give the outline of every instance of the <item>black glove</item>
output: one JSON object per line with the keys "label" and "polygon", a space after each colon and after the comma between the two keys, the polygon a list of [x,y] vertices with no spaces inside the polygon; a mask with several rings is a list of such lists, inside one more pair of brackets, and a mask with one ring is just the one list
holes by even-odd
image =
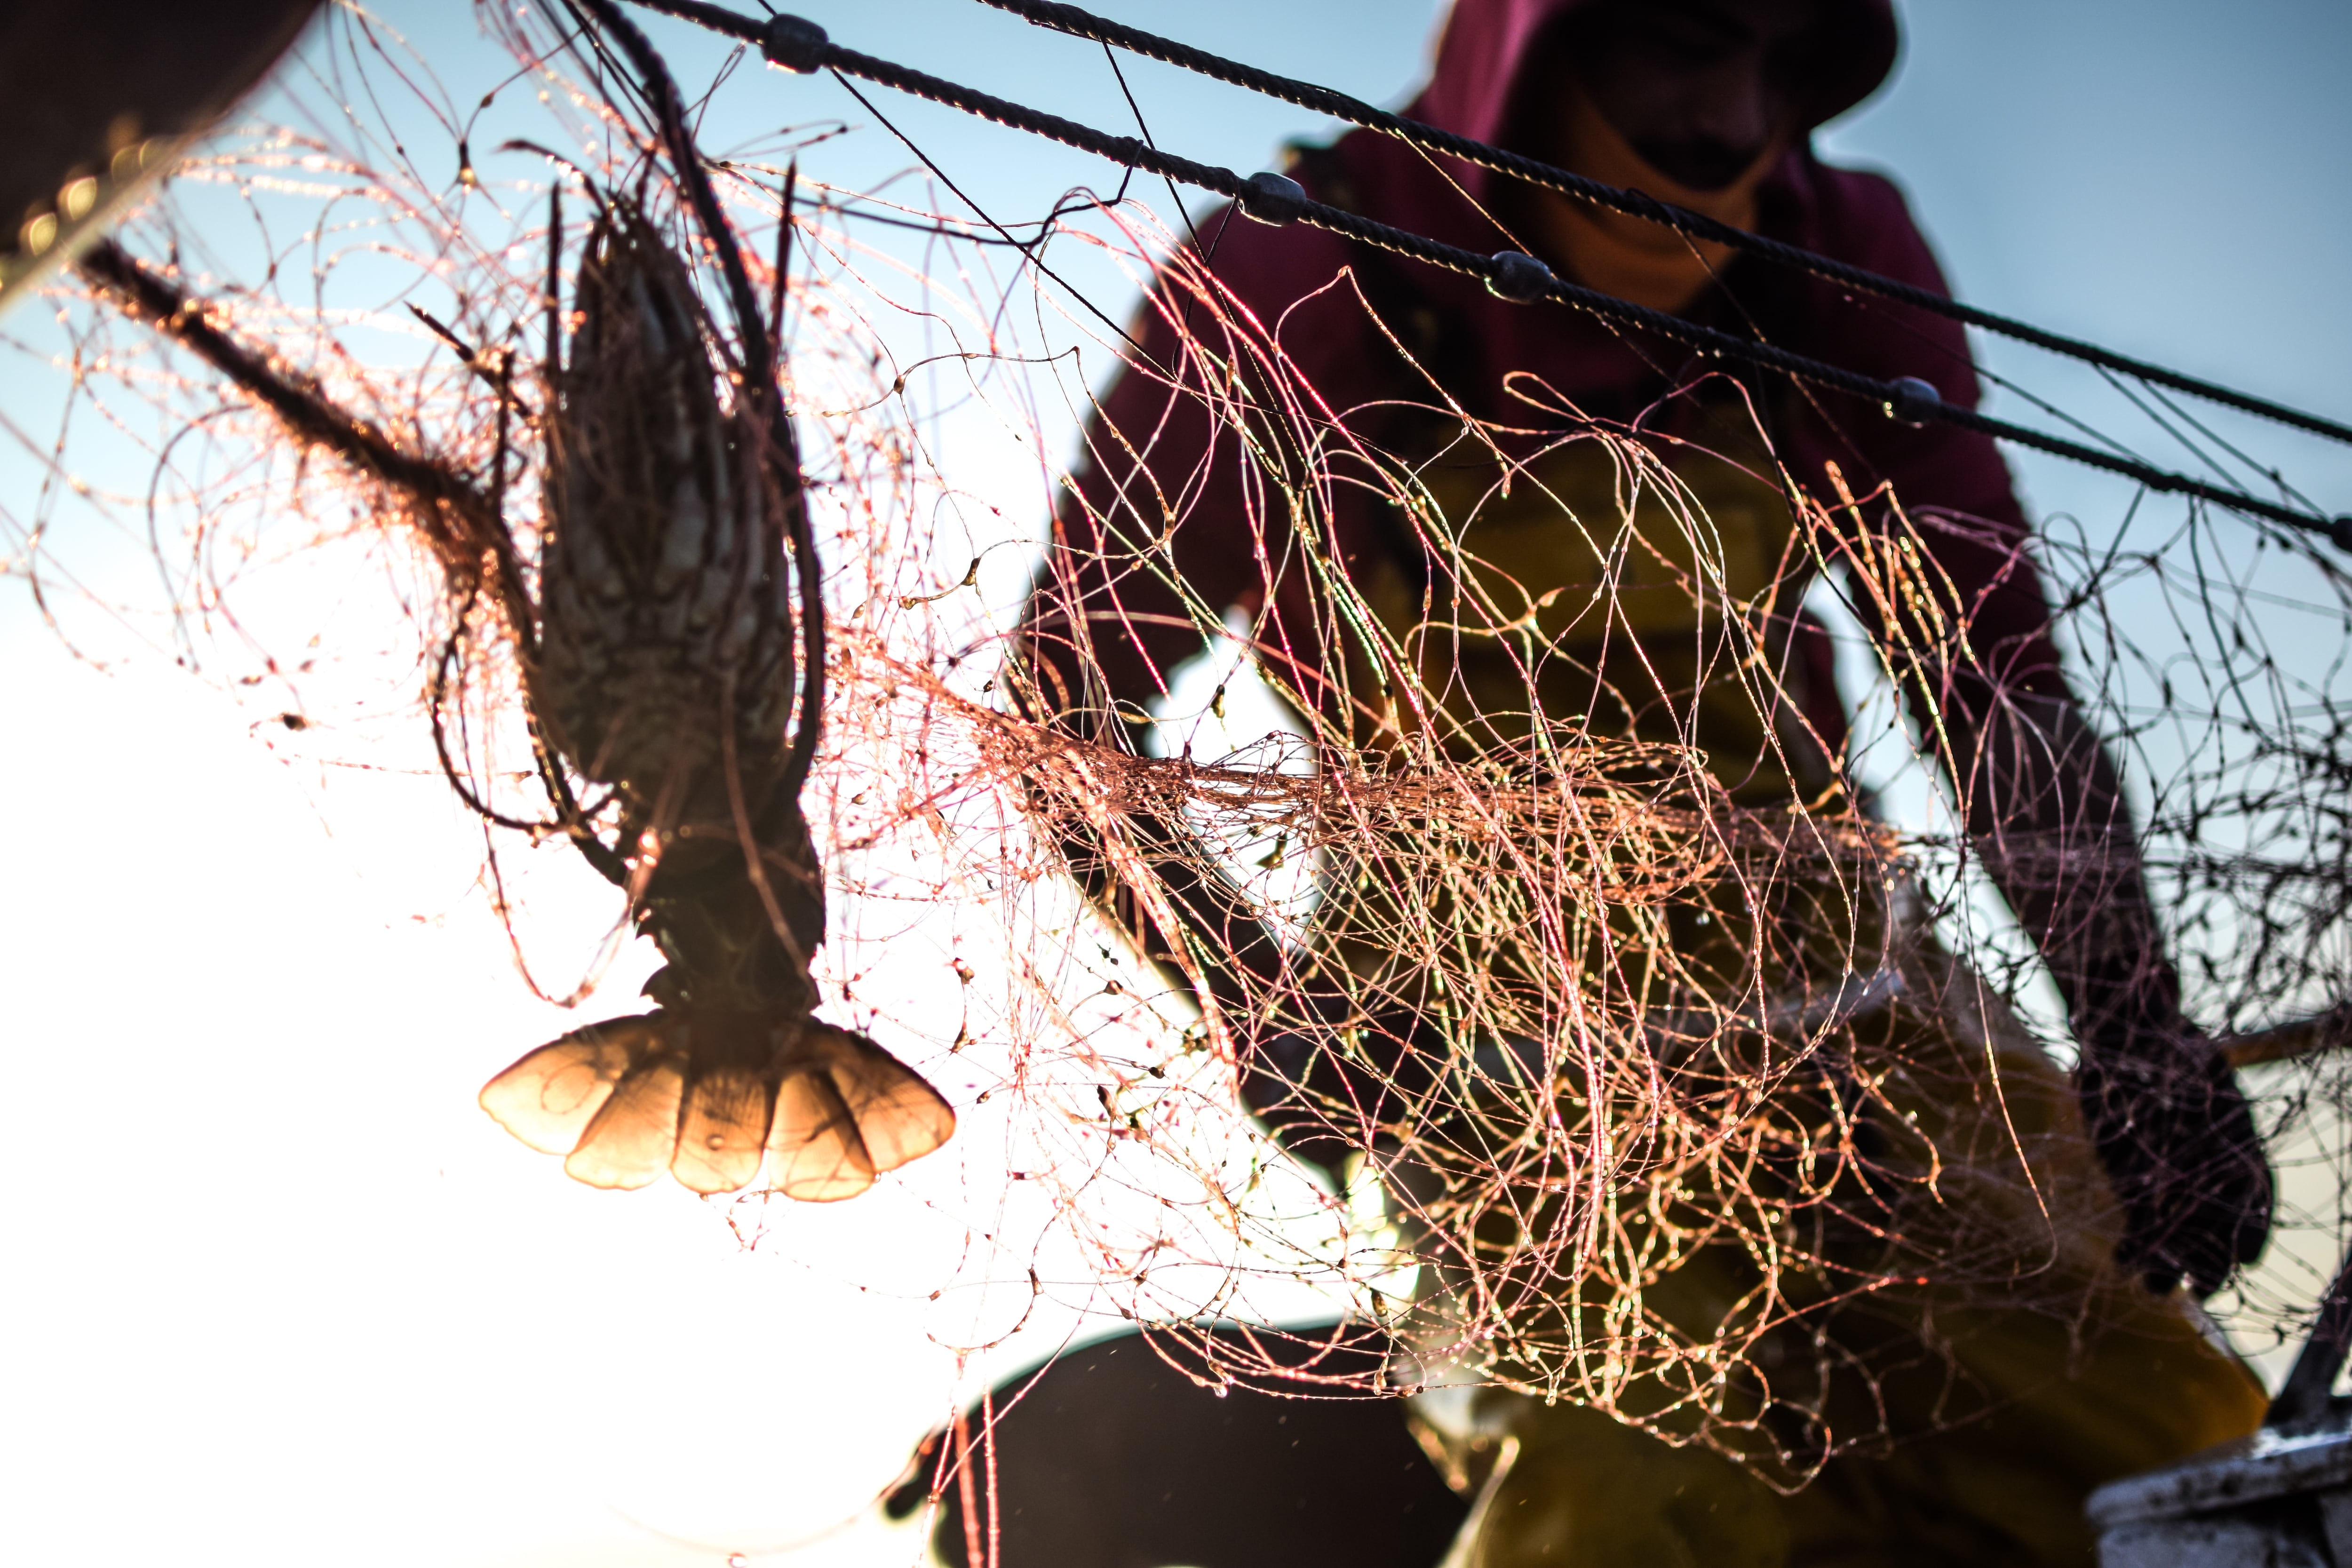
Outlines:
{"label": "black glove", "polygon": [[2251,1110],[2226,1060],[2209,1039],[2176,1014],[2162,1025],[2147,1017],[2116,1021],[2085,1038],[2076,1085],[2091,1135],[2124,1210],[2126,1226],[2116,1257],[2161,1295],[2185,1280],[2200,1300],[2218,1290],[2238,1265],[2252,1262],[2262,1251],[2273,1222],[2274,1195],[2269,1163]]}

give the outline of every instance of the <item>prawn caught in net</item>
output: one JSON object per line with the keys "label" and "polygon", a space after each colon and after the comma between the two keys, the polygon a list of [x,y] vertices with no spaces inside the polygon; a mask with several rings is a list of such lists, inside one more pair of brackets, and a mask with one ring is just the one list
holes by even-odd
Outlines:
{"label": "prawn caught in net", "polygon": [[[793,594],[816,570],[794,449],[766,346],[747,335],[727,348],[667,236],[628,192],[602,193],[568,311],[551,253],[547,359],[535,416],[521,405],[512,352],[460,352],[495,393],[497,435],[487,488],[430,457],[413,456],[205,321],[204,307],[109,243],[84,263],[87,275],[237,381],[294,435],[348,464],[420,533],[442,564],[457,624],[433,677],[436,730],[453,784],[501,825],[562,835],[628,895],[633,920],[667,961],[646,986],[656,1011],[590,1026],[529,1054],[483,1089],[483,1108],[531,1147],[565,1155],[568,1173],[594,1186],[639,1187],[667,1172],[697,1192],[739,1191],[766,1168],[770,1186],[799,1199],[845,1199],[948,1140],[954,1114],[930,1085],[866,1037],[816,1019],[809,961],[824,937],[823,879],[798,799],[814,747],[824,647],[813,588]],[[478,614],[507,642],[551,820],[520,824],[476,796],[448,754],[438,723],[451,668]],[[542,445],[537,559],[528,562],[506,518],[509,435],[527,428]],[[654,78],[672,159],[696,157],[667,77]],[[743,281],[735,295],[740,332],[764,332]],[[719,252],[739,282],[743,269],[724,230]],[[560,216],[548,225],[550,252],[561,244]]]}

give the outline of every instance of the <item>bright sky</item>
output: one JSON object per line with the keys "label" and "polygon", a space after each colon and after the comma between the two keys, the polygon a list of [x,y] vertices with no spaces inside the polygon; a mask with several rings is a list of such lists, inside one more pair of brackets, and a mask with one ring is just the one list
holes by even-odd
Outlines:
{"label": "bright sky", "polygon": [[[11,1089],[0,1218],[12,1355],[0,1377],[0,1558],[89,1563],[659,1565],[788,1560],[777,1549],[848,1520],[946,1407],[956,1373],[921,1300],[942,1268],[918,1210],[922,1169],[848,1206],[772,1213],[770,1239],[747,1253],[715,1213],[667,1184],[629,1197],[585,1191],[495,1128],[472,1105],[486,1075],[579,1020],[531,1000],[473,882],[479,840],[434,784],[298,767],[273,753],[266,710],[236,706],[132,637],[71,616],[93,660],[78,662],[15,580],[0,587],[0,731],[13,738],[0,809],[18,825],[1,927]],[[2336,80],[2352,51],[2352,11],[2281,0],[2215,7],[2180,0],[1926,0],[1904,5],[1911,43],[1893,88],[1824,139],[1832,154],[1898,173],[1968,299],[2343,417],[2352,309],[2340,279],[2352,176],[2352,105]],[[1127,113],[1098,53],[963,0],[825,0],[810,9],[842,41],[1114,128]],[[1431,0],[1199,0],[1180,9],[1102,0],[1101,10],[1380,101],[1399,101],[1422,60]],[[1129,79],[1157,138],[1194,156],[1251,170],[1312,118],[1132,61]],[[1102,165],[877,98],[983,204],[1023,216]],[[866,117],[828,83],[749,70],[722,92],[705,136],[719,146],[787,121]],[[460,5],[413,0],[385,7],[455,86],[502,68]],[[2112,528],[2121,488],[2040,458],[2019,463],[2031,504]],[[2352,457],[2232,423],[2332,509],[2352,510]],[[78,557],[98,594],[157,607],[164,595],[137,540],[95,541]],[[919,1545],[869,1524],[790,1562],[906,1564]],[[884,133],[861,129],[818,174],[843,185],[871,182],[907,162]],[[2028,352],[2000,347],[1991,363],[2059,401],[2087,408],[2094,388]],[[0,510],[24,516],[29,468],[16,452],[0,461]],[[0,387],[0,409],[39,440],[56,414]],[[667,27],[690,80],[700,44]],[[624,1011],[632,987],[615,984],[590,1008]]]}

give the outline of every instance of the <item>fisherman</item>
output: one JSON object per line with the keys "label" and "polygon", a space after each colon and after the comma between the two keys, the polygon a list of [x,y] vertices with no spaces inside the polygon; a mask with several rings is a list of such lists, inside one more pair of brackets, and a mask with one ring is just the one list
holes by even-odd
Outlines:
{"label": "fisherman", "polygon": [[[1787,580],[1797,525],[1781,475],[1812,502],[1884,539],[1906,530],[1967,620],[1966,652],[1908,681],[1906,694],[1965,809],[1969,837],[2064,994],[2080,1058],[2070,1082],[2039,1056],[1975,1036],[1977,1060],[1995,1056],[2020,1137],[2074,1147],[2105,1208],[2084,1224],[2087,1325],[1925,1304],[1906,1332],[1937,1341],[1939,1372],[1873,1387],[1888,1443],[1837,1457],[1789,1495],[1705,1446],[1670,1444],[1596,1411],[1496,1393],[1480,1395],[1476,1429],[1517,1452],[1482,1509],[1472,1561],[1485,1564],[2091,1562],[2081,1501],[2096,1485],[2253,1430],[2263,1404],[2252,1373],[2203,1337],[2195,1303],[2260,1252],[2272,1219],[2272,1182],[2249,1110],[2219,1051],[2184,1016],[2114,765],[2067,683],[2011,477],[1988,437],[1695,357],[1665,337],[1528,302],[1306,225],[1258,225],[1219,212],[1194,226],[1215,276],[1360,437],[1413,464],[1465,550],[1526,591],[1538,631],[1557,637],[1601,564],[1559,519],[1620,510],[1617,466],[1602,443],[1552,442],[1513,492],[1395,408],[1447,402],[1498,428],[1603,426],[1652,447],[1723,531],[1724,594],[1736,600]],[[1822,163],[1810,134],[1884,81],[1898,47],[1890,0],[1456,0],[1412,118],[1928,290],[1947,292],[1937,263],[1889,180]],[[1032,613],[1034,655],[1061,724],[1140,746],[1135,716],[1203,646],[1182,596],[1148,570],[1111,574],[1112,537],[1157,538],[1191,602],[1253,616],[1255,639],[1311,669],[1325,656],[1300,572],[1268,567],[1275,529],[1234,430],[1213,426],[1201,385],[1129,370],[1104,398]],[[1973,408],[1978,382],[1958,322],[1362,130],[1301,154],[1289,170],[1311,198],[1476,253],[1528,252],[1560,279],[1886,382],[1915,377],[1951,407]],[[1511,714],[1499,649],[1458,643],[1424,671],[1455,732],[1508,742],[1549,721],[1699,747],[1731,801],[1760,807],[1839,799],[1846,726],[1827,631],[1810,613],[1780,614],[1767,640],[1780,677],[1771,695],[1727,701],[1690,656],[1698,613],[1657,596],[1610,607],[1614,651],[1576,647]],[[1365,494],[1335,502],[1336,552],[1364,598],[1400,636],[1444,572]],[[1244,1042],[1244,1095],[1304,1158],[1325,1154],[1296,1112],[1308,1090],[1356,1091],[1270,1039]],[[1148,1488],[1250,1517],[1210,1458],[1171,1456]],[[1180,365],[1179,308],[1147,310],[1143,359]],[[1854,595],[1869,631],[1890,645],[1929,629]]]}

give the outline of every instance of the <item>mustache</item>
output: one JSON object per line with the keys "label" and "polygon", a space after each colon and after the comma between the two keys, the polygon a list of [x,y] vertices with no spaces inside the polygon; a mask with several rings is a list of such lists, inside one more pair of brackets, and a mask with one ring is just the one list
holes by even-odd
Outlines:
{"label": "mustache", "polygon": [[1634,141],[1633,149],[1650,165],[1685,187],[1700,192],[1713,192],[1729,186],[1748,170],[1766,149],[1764,141],[1738,145],[1713,137],[1653,138]]}

